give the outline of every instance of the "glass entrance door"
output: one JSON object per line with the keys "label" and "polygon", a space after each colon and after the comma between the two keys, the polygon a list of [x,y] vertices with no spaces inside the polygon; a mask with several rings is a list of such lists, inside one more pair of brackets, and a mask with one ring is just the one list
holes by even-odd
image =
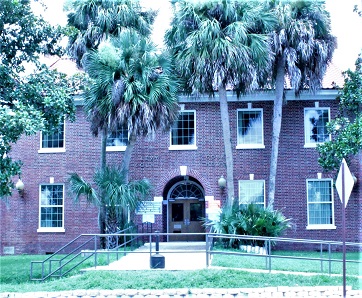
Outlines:
{"label": "glass entrance door", "polygon": [[[169,202],[169,208],[168,212],[169,216],[169,233],[173,233],[177,234],[184,233],[204,233],[204,229],[202,220],[205,216],[205,202],[197,199],[181,199],[175,201]],[[188,235],[180,236],[174,235],[176,236],[169,236],[169,241],[204,241],[206,236],[202,235]]]}

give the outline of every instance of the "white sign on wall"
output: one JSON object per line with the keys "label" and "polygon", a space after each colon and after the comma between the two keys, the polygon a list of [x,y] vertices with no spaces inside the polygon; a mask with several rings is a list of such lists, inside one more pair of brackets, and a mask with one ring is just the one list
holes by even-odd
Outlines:
{"label": "white sign on wall", "polygon": [[146,214],[151,215],[158,214],[162,214],[162,202],[156,201],[142,201],[139,207],[137,208],[136,213],[137,214]]}

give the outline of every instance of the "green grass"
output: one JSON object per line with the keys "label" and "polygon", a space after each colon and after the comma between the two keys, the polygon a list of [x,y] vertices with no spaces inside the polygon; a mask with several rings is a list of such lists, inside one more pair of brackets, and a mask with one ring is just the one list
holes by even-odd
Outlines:
{"label": "green grass", "polygon": [[[271,269],[273,270],[299,272],[316,273],[329,273],[329,262],[324,261],[321,267],[321,260],[288,259],[282,257],[309,258],[328,259],[328,253],[324,252],[321,257],[320,252],[300,251],[273,251],[272,254],[274,257],[278,256],[281,258],[272,258],[271,263]],[[264,256],[238,256],[234,255],[214,254],[212,262],[212,266],[217,266],[231,268],[258,269],[268,269],[267,265],[268,259]],[[353,260],[362,262],[362,254],[357,252],[350,252],[346,254],[346,275],[362,276],[362,264],[349,262]],[[334,261],[331,264],[331,274],[342,274],[342,269],[343,263]],[[224,249],[215,249],[214,252],[231,253],[240,253],[240,250]],[[342,253],[331,253],[331,259],[342,261]]]}
{"label": "green grass", "polygon": [[[241,270],[229,269],[220,270],[216,269],[189,271],[166,271],[160,270],[130,271],[93,271],[83,274],[79,274],[79,269],[74,272],[68,277],[41,282],[29,282],[30,261],[37,260],[43,260],[48,256],[31,255],[23,255],[19,256],[4,256],[0,257],[0,280],[1,288],[0,292],[22,292],[45,291],[57,291],[77,289],[153,289],[180,288],[225,288],[285,286],[314,286],[329,285],[338,286],[342,285],[342,277],[330,277],[326,275],[307,276],[284,274],[254,273],[246,272]],[[356,277],[349,276],[347,279],[347,285],[351,286],[355,289],[362,289],[362,285]],[[234,263],[240,262],[240,257],[234,255]],[[104,256],[99,260],[102,263],[107,261]]]}

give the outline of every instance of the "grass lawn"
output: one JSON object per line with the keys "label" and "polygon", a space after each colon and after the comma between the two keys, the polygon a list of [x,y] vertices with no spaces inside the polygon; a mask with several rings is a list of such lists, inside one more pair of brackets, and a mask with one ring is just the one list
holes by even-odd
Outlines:
{"label": "grass lawn", "polygon": [[[329,273],[329,261],[311,260],[306,260],[301,258],[328,259],[328,252],[319,253],[321,252],[299,251],[273,251],[272,254],[275,258],[271,258],[271,270],[288,271],[313,273]],[[268,259],[264,256],[237,256],[232,253],[234,253],[240,254],[240,250],[225,249],[215,249],[215,252],[224,253],[231,253],[230,255],[220,254],[215,254],[212,261],[212,266],[217,266],[231,268],[263,269],[267,269]],[[362,263],[354,263],[350,261],[358,261],[362,262],[362,253],[356,252],[350,252],[346,254],[346,275],[362,276]],[[343,257],[342,253],[331,253],[331,258],[332,260],[330,269],[332,274],[342,274],[342,269],[343,265],[342,261]],[[286,257],[292,257],[300,259],[297,259],[284,258]]]}
{"label": "grass lawn", "polygon": [[[97,271],[84,274],[79,274],[79,269],[74,271],[69,277],[51,280],[42,283],[29,281],[30,261],[39,260],[43,260],[48,256],[32,255],[22,255],[18,256],[4,256],[0,257],[0,280],[1,288],[0,292],[22,292],[45,291],[58,291],[76,289],[154,289],[177,288],[217,288],[250,287],[291,286],[318,286],[325,285],[342,286],[342,277],[330,277],[326,275],[310,276],[282,274],[257,273],[253,273],[232,269],[209,269],[190,271],[168,271],[153,269],[155,270],[135,271],[117,271],[113,272],[105,271]],[[357,277],[348,276],[347,279],[347,285],[351,286],[355,289],[362,289],[362,285]],[[234,263],[240,263],[241,258],[234,255]],[[228,256],[228,263],[233,261],[229,257]],[[243,260],[249,258],[242,257]],[[101,263],[106,261],[104,258]],[[86,263],[83,267],[87,267]]]}

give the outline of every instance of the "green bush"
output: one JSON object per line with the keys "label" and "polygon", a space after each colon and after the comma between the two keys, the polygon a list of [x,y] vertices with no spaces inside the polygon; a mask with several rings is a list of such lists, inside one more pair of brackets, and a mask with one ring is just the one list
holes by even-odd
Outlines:
{"label": "green bush", "polygon": [[[206,226],[210,226],[213,231],[220,234],[239,235],[277,237],[281,236],[286,229],[290,228],[290,219],[288,219],[278,210],[273,210],[269,208],[263,208],[255,204],[248,204],[242,207],[236,206],[223,208],[220,214],[219,220],[209,221],[204,222]],[[228,240],[223,241],[224,246],[239,247],[240,244],[248,245],[252,244],[253,245],[263,246],[263,241],[257,240],[245,240],[239,241],[239,239],[234,239]]]}

